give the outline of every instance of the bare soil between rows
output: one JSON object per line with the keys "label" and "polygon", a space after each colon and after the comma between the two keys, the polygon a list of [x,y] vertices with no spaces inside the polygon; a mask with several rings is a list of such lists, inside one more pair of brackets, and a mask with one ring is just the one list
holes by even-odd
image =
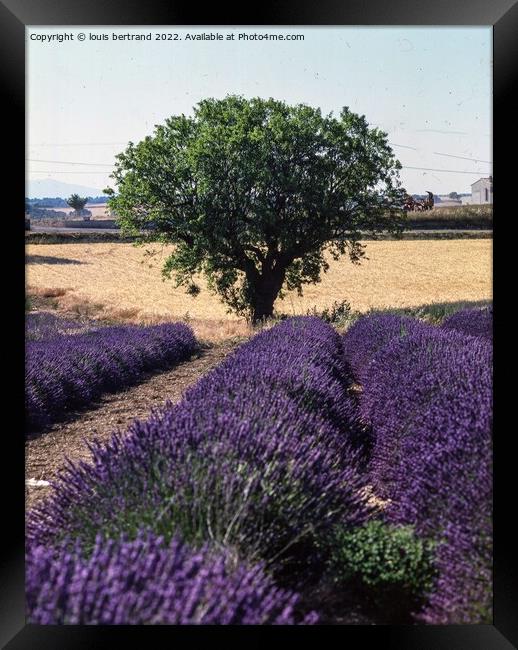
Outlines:
{"label": "bare soil between rows", "polygon": [[[26,441],[25,448],[25,478],[46,481],[56,480],[59,471],[64,468],[67,459],[74,462],[91,460],[91,453],[86,444],[96,439],[107,443],[116,430],[124,431],[134,419],[147,419],[152,408],[160,406],[167,400],[178,403],[186,390],[202,376],[224,360],[242,341],[230,341],[201,350],[197,355],[167,371],[148,375],[138,384],[115,393],[105,395],[87,410],[71,412],[65,421],[55,424],[44,432]],[[25,485],[26,513],[52,492],[52,486],[31,486]]]}

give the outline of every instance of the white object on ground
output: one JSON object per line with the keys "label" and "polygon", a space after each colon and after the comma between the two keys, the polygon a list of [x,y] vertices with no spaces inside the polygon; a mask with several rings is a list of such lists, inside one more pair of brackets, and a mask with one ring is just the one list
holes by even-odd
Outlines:
{"label": "white object on ground", "polygon": [[43,480],[39,480],[31,478],[26,480],[26,485],[30,487],[45,487],[50,486],[50,482],[48,481]]}

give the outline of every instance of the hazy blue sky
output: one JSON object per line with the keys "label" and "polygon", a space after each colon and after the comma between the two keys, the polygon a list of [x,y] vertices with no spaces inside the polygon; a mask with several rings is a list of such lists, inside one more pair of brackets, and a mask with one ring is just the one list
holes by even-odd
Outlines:
{"label": "hazy blue sky", "polygon": [[[404,186],[412,193],[469,192],[471,183],[491,173],[492,35],[490,27],[442,28],[355,28],[230,28],[68,27],[57,28],[27,28],[27,170],[29,179],[53,179],[102,189],[111,184],[110,165],[129,140],[137,142],[172,114],[191,114],[193,105],[205,97],[223,97],[229,93],[282,99],[290,103],[306,103],[337,114],[344,104],[387,132],[397,157],[405,167],[400,174]],[[237,41],[238,33],[304,34],[304,41]],[[235,41],[186,41],[185,34],[205,33],[235,34]],[[113,41],[112,34],[152,34],[152,41]],[[30,38],[73,34],[74,40],[44,42]],[[179,33],[180,41],[154,41],[156,33]],[[89,34],[109,36],[109,41],[90,41]],[[465,172],[417,170],[412,167]],[[78,41],[79,32],[86,34],[86,41]]]}

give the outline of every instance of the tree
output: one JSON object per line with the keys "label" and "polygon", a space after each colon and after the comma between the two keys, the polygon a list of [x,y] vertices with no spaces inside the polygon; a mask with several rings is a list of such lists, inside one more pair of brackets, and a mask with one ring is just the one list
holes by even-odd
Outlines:
{"label": "tree", "polygon": [[250,317],[253,322],[272,316],[275,299],[286,289],[297,289],[301,295],[304,283],[316,283],[329,267],[324,254],[328,250],[334,259],[347,252],[353,262],[359,262],[364,253],[360,240],[363,230],[375,235],[383,230],[400,231],[404,193],[398,179],[399,162],[394,158],[385,133],[369,126],[364,118],[343,107],[338,119],[306,105],[290,106],[280,101],[228,96],[223,100],[207,99],[196,105],[193,116],[172,116],[151,135],[117,155],[113,177],[118,187],[118,195],[111,187],[103,191],[111,196],[109,206],[118,213],[122,231],[135,235],[147,230],[146,238],[176,244],[162,272],[195,295],[199,290],[193,279],[200,272],[206,276],[209,287],[220,295],[231,311]]}
{"label": "tree", "polygon": [[67,198],[67,204],[71,207],[77,212],[80,213],[84,208],[89,198],[82,198],[77,194],[72,194],[68,200]]}
{"label": "tree", "polygon": [[454,192],[450,192],[448,195],[449,198],[455,200],[459,200],[460,198],[460,197],[457,192],[453,191]]}

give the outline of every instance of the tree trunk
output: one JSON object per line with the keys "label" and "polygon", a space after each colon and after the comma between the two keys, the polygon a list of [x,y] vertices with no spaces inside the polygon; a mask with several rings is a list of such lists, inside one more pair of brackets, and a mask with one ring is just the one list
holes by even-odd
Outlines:
{"label": "tree trunk", "polygon": [[285,269],[282,268],[269,271],[263,273],[256,282],[254,288],[254,296],[252,304],[252,323],[255,324],[265,319],[270,318],[273,314],[274,303],[279,293],[285,278]]}
{"label": "tree trunk", "polygon": [[273,295],[264,295],[256,296],[253,306],[252,322],[255,324],[269,318],[273,315],[273,307],[277,294]]}

